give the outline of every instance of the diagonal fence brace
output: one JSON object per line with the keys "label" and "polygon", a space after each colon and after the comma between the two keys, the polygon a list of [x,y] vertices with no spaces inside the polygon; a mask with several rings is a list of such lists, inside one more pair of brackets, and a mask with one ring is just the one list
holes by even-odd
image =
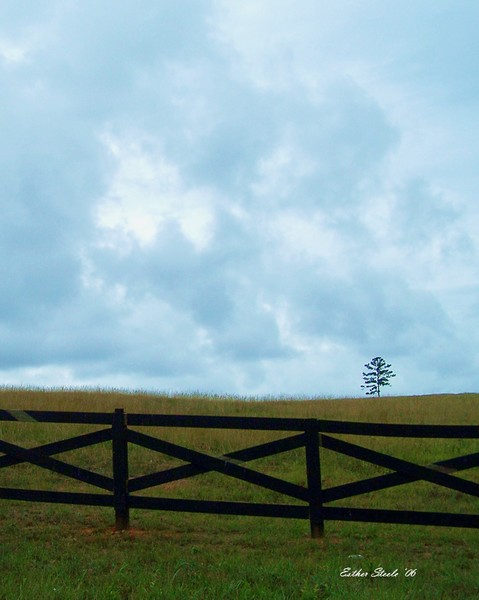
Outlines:
{"label": "diagonal fence brace", "polygon": [[[49,456],[87,447],[111,440],[111,428],[106,429],[54,442],[29,449],[47,456]],[[2,456],[0,459],[0,469],[4,468],[25,462],[24,460],[10,456]]]}
{"label": "diagonal fence brace", "polygon": [[34,449],[26,449],[6,441],[0,440],[0,452],[10,455],[21,462],[28,462],[40,467],[95,486],[109,491],[113,491],[113,479],[73,465],[52,458],[41,453]]}
{"label": "diagonal fence brace", "polygon": [[[275,455],[284,452],[290,451],[304,446],[306,438],[304,433],[289,437],[231,452],[219,457],[220,460],[225,460],[247,462]],[[151,487],[184,479],[201,474],[211,472],[211,470],[194,464],[189,464],[130,479],[128,487],[130,492],[137,491]]]}
{"label": "diagonal fence brace", "polygon": [[306,502],[310,499],[307,488],[252,470],[224,459],[218,458],[181,446],[128,429],[127,434],[128,441],[133,443],[187,462],[195,464],[210,471],[215,471],[265,488]]}
{"label": "diagonal fence brace", "polygon": [[425,480],[447,488],[462,492],[475,497],[479,497],[479,485],[475,483],[441,472],[429,467],[419,465],[381,453],[347,442],[330,437],[323,434],[321,437],[323,447],[367,462],[399,472],[412,477],[417,480]]}
{"label": "diagonal fence brace", "polygon": [[[354,496],[390,488],[420,480],[419,478],[410,476],[403,473],[395,472],[337,486],[323,490],[323,500],[325,503],[343,499]],[[474,453],[437,462],[426,466],[431,469],[438,470],[443,470],[443,472],[455,472],[479,466],[479,453]]]}

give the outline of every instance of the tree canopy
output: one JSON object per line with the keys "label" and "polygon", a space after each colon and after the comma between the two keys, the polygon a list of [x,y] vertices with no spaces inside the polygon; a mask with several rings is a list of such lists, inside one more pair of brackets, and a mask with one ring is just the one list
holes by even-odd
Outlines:
{"label": "tree canopy", "polygon": [[363,373],[364,384],[360,387],[366,389],[366,395],[376,395],[380,398],[380,390],[382,386],[391,386],[389,379],[397,375],[391,370],[391,364],[387,364],[383,358],[378,356],[373,358],[369,363],[365,364],[367,371]]}

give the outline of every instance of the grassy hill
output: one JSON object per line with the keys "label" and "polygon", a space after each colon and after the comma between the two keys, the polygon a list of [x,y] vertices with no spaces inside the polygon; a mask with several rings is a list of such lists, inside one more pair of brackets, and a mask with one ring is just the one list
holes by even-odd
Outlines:
{"label": "grassy hill", "polygon": [[[478,530],[326,521],[326,536],[319,541],[310,539],[308,521],[131,510],[131,531],[115,532],[112,508],[41,504],[0,500],[0,531],[2,537],[0,599],[61,598],[247,599],[388,598],[475,598],[477,588]],[[331,400],[327,399],[244,399],[187,395],[165,396],[115,391],[31,390],[7,388],[0,390],[0,409],[110,411],[120,407],[131,413],[150,413],[323,418],[350,421],[431,424],[479,424],[479,394]],[[337,502],[338,506],[479,513],[479,502],[475,498],[421,481]],[[156,496],[260,502],[285,502],[285,497],[218,474],[209,473],[143,492]],[[421,464],[479,451],[478,440],[432,440],[335,436]],[[286,436],[280,432],[265,432],[148,428],[147,433],[216,455]],[[0,422],[0,438],[27,448],[103,428],[99,426]],[[91,487],[26,463],[0,470],[0,487],[97,492]],[[377,467],[324,450],[321,451],[323,486],[328,487],[387,472]],[[250,463],[251,467],[305,486],[304,448]],[[60,455],[63,460],[111,476],[111,443]],[[132,445],[130,477],[181,464],[176,460]],[[462,477],[478,482],[477,468],[461,472]],[[372,572],[381,568],[398,576],[371,577]],[[369,576],[342,577],[348,567]],[[405,577],[406,569],[417,569],[414,577]]]}

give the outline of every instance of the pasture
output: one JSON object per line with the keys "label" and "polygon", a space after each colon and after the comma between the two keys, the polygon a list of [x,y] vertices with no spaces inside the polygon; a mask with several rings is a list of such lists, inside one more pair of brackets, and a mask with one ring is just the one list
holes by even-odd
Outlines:
{"label": "pasture", "polygon": [[[479,530],[459,528],[326,521],[324,538],[311,540],[308,520],[194,514],[131,509],[129,531],[115,531],[113,509],[0,500],[1,564],[0,599],[187,599],[304,599],[476,598],[478,587]],[[367,422],[464,425],[479,423],[479,394],[330,400],[326,399],[248,399],[196,396],[163,396],[115,391],[34,390],[0,389],[0,409],[108,411],[123,407],[127,412],[146,413],[317,418]],[[419,481],[335,503],[339,506],[449,512],[479,513],[479,499],[428,483]],[[259,502],[282,502],[280,495],[213,472],[167,484],[148,492],[162,497]],[[337,436],[418,464],[426,464],[479,451],[479,440],[440,440]],[[174,429],[159,431],[154,434],[194,449],[218,455],[282,437],[280,432]],[[27,448],[95,430],[95,426],[78,425],[0,422],[0,438]],[[91,487],[26,463],[0,470],[0,486],[65,491],[93,491]],[[322,477],[325,488],[385,473],[384,469],[322,449]],[[252,468],[305,485],[304,448],[252,462]],[[106,475],[111,471],[111,443],[62,454],[63,459]],[[182,463],[176,460],[135,446],[131,451],[132,477]],[[460,472],[459,477],[479,482],[478,468]]]}

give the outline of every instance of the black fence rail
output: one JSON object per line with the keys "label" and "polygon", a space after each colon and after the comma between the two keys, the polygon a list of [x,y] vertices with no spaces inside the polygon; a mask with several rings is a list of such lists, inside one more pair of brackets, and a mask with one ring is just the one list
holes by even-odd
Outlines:
{"label": "black fence rail", "polygon": [[[99,488],[102,493],[86,493],[0,487],[0,499],[114,507],[116,529],[129,528],[130,508],[237,515],[309,519],[312,537],[322,537],[326,520],[413,524],[479,528],[479,514],[386,510],[328,506],[332,502],[421,480],[464,493],[479,498],[479,484],[456,477],[452,473],[479,466],[479,452],[445,460],[427,465],[420,465],[332,437],[328,434],[422,438],[479,439],[479,426],[413,425],[345,422],[319,419],[142,414],[126,414],[123,409],[117,409],[112,413],[0,410],[0,421],[107,425],[104,429],[32,448],[25,448],[0,439],[0,470],[26,462]],[[215,472],[265,488],[301,502],[296,504],[237,502],[144,496],[137,493],[149,488],[203,474]],[[221,456],[213,456],[137,431],[131,427],[196,428],[290,432],[290,436],[234,451]],[[393,472],[350,483],[323,489],[321,475],[320,447],[388,469]],[[306,487],[245,467],[244,463],[297,449],[305,448]],[[52,457],[62,453],[99,444],[110,441],[112,446],[112,478]],[[129,477],[128,444],[134,444],[188,463],[137,477]]]}

